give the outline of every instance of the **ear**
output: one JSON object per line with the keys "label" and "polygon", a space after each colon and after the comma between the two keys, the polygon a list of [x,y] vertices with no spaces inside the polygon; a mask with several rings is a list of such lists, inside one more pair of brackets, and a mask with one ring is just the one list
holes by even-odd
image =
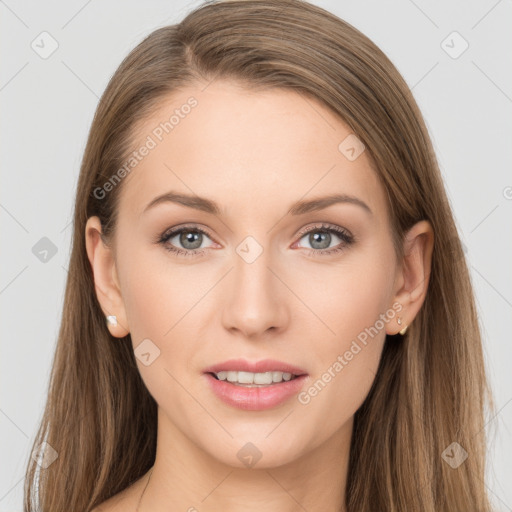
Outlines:
{"label": "ear", "polygon": [[115,315],[117,319],[117,326],[107,324],[112,336],[120,338],[126,336],[129,331],[125,308],[121,293],[118,279],[115,259],[111,248],[104,244],[100,236],[102,232],[101,223],[97,216],[93,216],[88,219],[86,224],[85,233],[86,248],[88,256],[94,275],[94,283],[97,297],[105,316],[105,322],[108,315]]}
{"label": "ear", "polygon": [[431,263],[434,241],[434,233],[431,225],[427,220],[422,220],[414,225],[407,233],[404,239],[404,257],[399,268],[395,282],[395,294],[393,302],[398,302],[402,305],[402,309],[398,315],[402,320],[402,324],[395,323],[387,324],[386,334],[396,334],[403,328],[411,324],[423,304],[427,291],[431,268]]}

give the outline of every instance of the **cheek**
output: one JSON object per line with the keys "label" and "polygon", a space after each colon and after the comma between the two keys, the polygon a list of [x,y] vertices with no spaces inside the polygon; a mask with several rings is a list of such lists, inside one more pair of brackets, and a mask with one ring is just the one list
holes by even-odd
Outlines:
{"label": "cheek", "polygon": [[162,341],[169,339],[174,331],[180,327],[179,322],[200,298],[203,293],[200,282],[195,278],[191,279],[192,266],[173,264],[173,256],[167,253],[163,247],[149,242],[140,235],[140,240],[135,241],[135,234],[132,241],[126,241],[121,269],[123,277],[122,288],[122,293],[131,332],[135,342],[137,338],[154,336]]}
{"label": "cheek", "polygon": [[184,382],[183,376],[188,370],[188,362],[193,360],[194,350],[193,343],[184,343],[183,340],[193,340],[193,335],[184,331],[194,314],[193,305],[199,300],[200,295],[197,289],[182,286],[188,281],[182,275],[184,270],[168,267],[165,259],[158,255],[158,251],[141,251],[130,251],[130,257],[125,259],[123,270],[124,280],[122,293],[127,315],[135,358],[139,372],[149,392],[159,404],[178,405],[182,408],[194,406],[186,402],[187,396],[177,382]]}
{"label": "cheek", "polygon": [[319,334],[318,346],[323,345],[324,349],[320,353],[331,355],[348,349],[351,341],[358,337],[363,338],[367,329],[385,332],[385,326],[382,321],[378,322],[380,315],[393,312],[390,302],[393,284],[391,264],[377,261],[378,257],[371,254],[361,254],[336,266],[320,268],[313,274],[309,272],[308,285],[303,281],[301,285],[295,287],[306,304],[316,315],[309,315],[309,323],[317,322]]}
{"label": "cheek", "polygon": [[135,344],[143,338],[153,338],[161,340],[164,335],[172,326],[172,318],[167,314],[173,307],[174,294],[164,294],[166,277],[156,273],[154,268],[144,268],[140,265],[139,269],[128,270],[128,285],[123,292],[123,296],[132,339]]}
{"label": "cheek", "polygon": [[395,311],[391,306],[392,276],[387,263],[374,260],[355,264],[341,268],[334,279],[332,273],[316,297],[315,307],[317,312],[322,312],[322,319],[332,331],[316,340],[316,350],[311,355],[315,372],[302,394],[298,396],[299,402],[310,417],[320,418],[328,431],[334,431],[351,418],[366,398],[376,374],[386,336],[386,324],[395,321]]}
{"label": "cheek", "polygon": [[133,250],[134,243],[125,254],[130,255],[124,259],[122,269],[123,278],[122,285],[122,294],[134,349],[145,339],[149,339],[161,350],[165,347],[166,352],[174,348],[169,342],[180,328],[180,320],[190,308],[187,296],[187,287],[183,288],[183,282],[177,271],[165,266],[166,260],[156,248]]}

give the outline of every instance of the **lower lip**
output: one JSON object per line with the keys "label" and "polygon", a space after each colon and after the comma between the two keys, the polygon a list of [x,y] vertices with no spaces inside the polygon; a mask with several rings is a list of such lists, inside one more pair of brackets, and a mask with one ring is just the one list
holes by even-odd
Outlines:
{"label": "lower lip", "polygon": [[307,375],[301,375],[291,380],[266,386],[256,387],[249,387],[239,386],[226,381],[217,380],[212,374],[203,374],[205,375],[212,390],[222,401],[231,406],[241,409],[259,411],[269,409],[278,406],[299,392],[303,385]]}

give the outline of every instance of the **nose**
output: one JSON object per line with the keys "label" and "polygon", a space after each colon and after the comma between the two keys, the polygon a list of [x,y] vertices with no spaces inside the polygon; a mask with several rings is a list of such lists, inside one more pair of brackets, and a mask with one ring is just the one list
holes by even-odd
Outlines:
{"label": "nose", "polygon": [[234,261],[234,267],[223,290],[223,302],[222,321],[225,329],[234,333],[238,333],[249,339],[255,340],[264,338],[271,332],[277,333],[285,329],[290,317],[288,304],[290,293],[278,277],[279,271],[273,268],[268,251],[263,251],[254,261],[235,254]]}

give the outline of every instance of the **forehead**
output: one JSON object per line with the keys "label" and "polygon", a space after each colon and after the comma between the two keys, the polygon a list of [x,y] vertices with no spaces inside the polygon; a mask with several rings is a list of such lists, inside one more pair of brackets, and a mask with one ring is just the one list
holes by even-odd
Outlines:
{"label": "forehead", "polygon": [[257,92],[228,81],[216,81],[207,86],[199,85],[178,91],[163,100],[154,113],[137,127],[133,150],[138,153],[137,161],[124,180],[119,208],[137,216],[154,197],[170,190],[212,198],[228,212],[238,215],[258,215],[263,210],[280,209],[300,199],[338,192],[357,196],[369,205],[373,211],[386,210],[384,191],[365,150],[356,159],[348,158],[347,147],[361,150],[350,128],[336,115],[313,98],[286,89],[274,89]]}

